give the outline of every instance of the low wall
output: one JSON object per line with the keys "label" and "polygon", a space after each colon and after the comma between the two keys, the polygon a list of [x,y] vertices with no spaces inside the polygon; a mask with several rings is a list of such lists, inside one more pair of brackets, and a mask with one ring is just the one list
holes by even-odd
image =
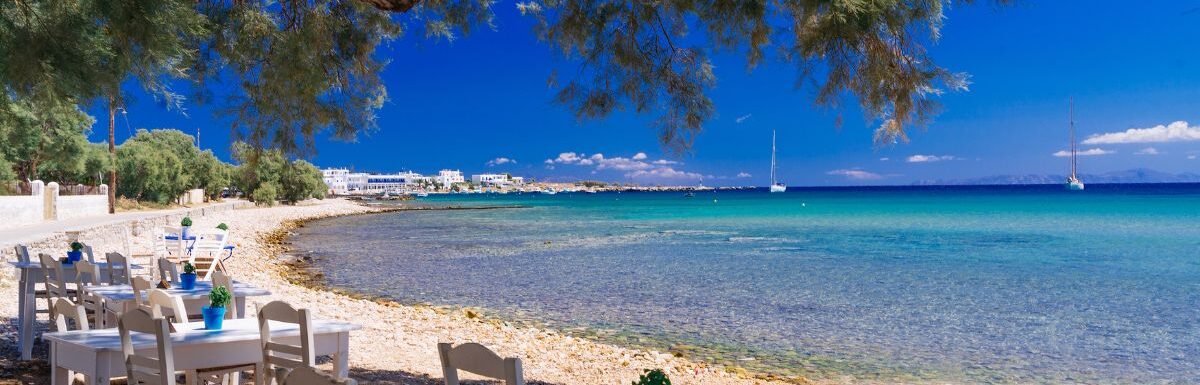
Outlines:
{"label": "low wall", "polygon": [[77,196],[61,196],[57,197],[56,218],[59,220],[86,217],[102,216],[108,214],[108,202],[107,195],[81,195]]}
{"label": "low wall", "polygon": [[39,196],[24,195],[20,196],[0,196],[0,214],[4,219],[0,227],[9,227],[25,225],[43,221],[43,197]]}

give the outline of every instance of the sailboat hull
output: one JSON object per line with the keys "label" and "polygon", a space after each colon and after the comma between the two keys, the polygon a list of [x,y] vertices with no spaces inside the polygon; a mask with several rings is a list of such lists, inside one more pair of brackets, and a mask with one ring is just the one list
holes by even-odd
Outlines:
{"label": "sailboat hull", "polygon": [[1082,182],[1078,181],[1070,181],[1066,183],[1066,185],[1067,189],[1073,191],[1080,191],[1085,189],[1085,185]]}
{"label": "sailboat hull", "polygon": [[773,184],[775,185],[771,185],[769,191],[772,193],[778,193],[785,192],[787,188],[786,186],[779,184]]}

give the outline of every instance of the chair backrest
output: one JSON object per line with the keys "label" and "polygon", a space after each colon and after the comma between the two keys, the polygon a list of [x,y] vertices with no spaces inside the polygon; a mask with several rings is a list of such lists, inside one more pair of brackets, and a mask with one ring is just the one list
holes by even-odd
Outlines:
{"label": "chair backrest", "polygon": [[99,266],[91,262],[84,260],[74,262],[76,272],[75,276],[76,280],[77,288],[99,284],[100,282],[101,275]]}
{"label": "chair backrest", "polygon": [[27,245],[20,244],[15,246],[15,253],[18,261],[23,263],[27,263],[31,261],[29,251]]}
{"label": "chair backrest", "polygon": [[93,248],[90,244],[83,243],[83,247],[82,251],[86,256],[86,260],[92,263],[96,263],[94,256]]}
{"label": "chair backrest", "polygon": [[227,234],[223,232],[211,232],[207,233],[197,234],[197,239],[192,245],[192,250],[193,255],[198,254],[213,254],[215,255],[221,253],[227,242]]}
{"label": "chair backrest", "polygon": [[154,288],[153,283],[148,279],[138,276],[140,277],[133,277],[130,282],[135,299],[135,304],[139,307],[148,306],[148,295],[149,290]]}
{"label": "chair backrest", "polygon": [[312,367],[305,366],[294,369],[285,378],[282,382],[283,385],[357,385],[356,381],[352,379],[344,379],[340,380],[329,374]]}
{"label": "chair backrest", "polygon": [[126,257],[122,254],[118,252],[110,252],[105,254],[107,262],[106,269],[109,280],[109,284],[116,285],[130,284],[130,266]]}
{"label": "chair backrest", "polygon": [[157,261],[157,266],[159,273],[159,277],[173,284],[179,284],[180,280],[178,266],[173,262],[166,258],[159,258]]}
{"label": "chair backrest", "polygon": [[[312,332],[309,328],[311,317],[307,309],[297,309],[282,301],[272,301],[259,309],[258,318],[260,329],[260,342],[263,354],[264,373],[275,373],[278,367],[293,369],[305,366],[313,366],[315,362],[315,355]],[[300,346],[281,343],[271,339],[270,321],[285,322],[299,325],[300,335]]]}
{"label": "chair backrest", "polygon": [[[166,318],[173,319],[173,322],[188,322],[187,310],[181,297],[172,295],[161,289],[149,289],[148,300],[151,310],[151,314],[156,318]],[[163,311],[169,309],[169,313]]]}
{"label": "chair backrest", "polygon": [[[177,258],[183,258],[186,254],[184,250],[186,247],[187,242],[182,237],[182,229],[179,227],[166,226],[162,228],[164,245],[166,253],[174,256]],[[178,238],[175,240],[166,240],[165,236],[171,235]]]}
{"label": "chair backrest", "polygon": [[[214,271],[212,274],[212,284],[214,289],[218,287],[225,287],[231,295],[231,298],[236,298],[233,285],[233,280],[223,272],[219,271]],[[234,307],[234,301],[228,301],[226,305],[225,319],[233,319],[236,313]]]}
{"label": "chair backrest", "polygon": [[[168,321],[162,318],[154,317],[144,309],[134,309],[123,314],[120,318],[118,324],[127,376],[130,384],[147,384],[158,385],[175,384],[175,373]],[[132,333],[141,333],[154,335],[156,342],[155,356],[138,355],[132,344]]]}
{"label": "chair backrest", "polygon": [[40,253],[39,258],[41,265],[48,297],[68,297],[68,291],[64,279],[64,271],[61,262],[48,254]]}
{"label": "chair backrest", "polygon": [[482,345],[475,343],[469,343],[453,346],[449,343],[438,343],[438,349],[443,368],[444,376],[447,385],[459,385],[457,370],[462,370],[490,378],[503,380],[506,385],[524,385],[520,358],[503,358]]}
{"label": "chair backrest", "polygon": [[[51,318],[55,325],[56,331],[61,332],[75,330],[81,330],[85,331],[90,329],[86,312],[84,306],[76,304],[69,299],[65,298],[55,298],[51,312]],[[70,322],[75,325],[75,329],[70,329],[68,323]]]}

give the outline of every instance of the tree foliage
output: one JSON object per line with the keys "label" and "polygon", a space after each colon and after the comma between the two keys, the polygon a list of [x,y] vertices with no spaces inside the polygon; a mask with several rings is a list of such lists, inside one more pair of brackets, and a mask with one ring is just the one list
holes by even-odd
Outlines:
{"label": "tree foliage", "polygon": [[302,160],[288,160],[282,150],[262,150],[242,142],[234,144],[234,155],[239,164],[234,172],[235,176],[234,184],[256,203],[270,205],[277,200],[289,205],[310,198],[323,198],[328,188],[324,181],[321,171],[311,164]]}
{"label": "tree foliage", "polygon": [[208,150],[202,151],[195,146],[193,137],[177,130],[167,129],[149,131],[143,129],[117,148],[117,169],[122,178],[116,193],[127,198],[167,203],[180,196],[189,189],[204,189],[208,196],[216,198],[229,183],[229,165],[223,163]]}
{"label": "tree foliage", "polygon": [[23,99],[0,107],[0,140],[4,145],[0,150],[14,177],[20,180],[46,179],[65,184],[86,181],[96,165],[88,161],[97,155],[90,152],[92,148],[86,140],[86,134],[94,120],[73,104],[48,100],[38,101]]}

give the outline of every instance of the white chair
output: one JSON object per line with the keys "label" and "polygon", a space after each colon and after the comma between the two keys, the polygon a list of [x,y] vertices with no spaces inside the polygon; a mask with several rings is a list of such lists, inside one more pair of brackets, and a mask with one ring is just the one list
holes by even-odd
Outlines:
{"label": "white chair", "polygon": [[[55,327],[55,332],[63,332],[75,330],[85,331],[90,330],[86,311],[83,306],[75,304],[71,300],[64,298],[55,298],[51,313],[51,320]],[[68,371],[67,378],[75,379],[75,373]],[[74,329],[70,328],[71,323],[76,327]]]}
{"label": "white chair", "polygon": [[[53,305],[50,297],[45,289],[37,289],[37,286],[35,282],[34,289],[34,303],[33,303],[35,314],[40,313],[50,313]],[[18,262],[25,263],[31,262],[29,250],[27,245],[15,245],[15,252]],[[38,300],[42,300],[47,303],[47,307],[44,309],[38,309],[37,304]]]}
{"label": "white chair", "polygon": [[294,369],[291,373],[287,375],[282,382],[283,385],[357,385],[356,381],[352,379],[339,379],[329,374],[312,367],[305,366]]}
{"label": "white chair", "polygon": [[133,277],[130,283],[134,296],[134,300],[136,307],[140,308],[144,306],[149,307],[148,298],[149,290],[153,289],[154,287],[152,282],[143,277]]}
{"label": "white chair", "polygon": [[172,295],[163,290],[157,289],[150,289],[148,295],[148,303],[151,309],[151,314],[156,318],[165,318],[177,323],[183,323],[189,321],[187,310],[181,297]]}
{"label": "white chair", "polygon": [[76,275],[76,290],[75,303],[85,308],[89,316],[93,317],[94,321],[98,328],[104,328],[106,318],[103,297],[93,294],[87,288],[98,284],[100,277],[100,267],[87,261],[82,260],[75,263]]}
{"label": "white chair", "polygon": [[82,251],[86,257],[86,260],[91,263],[96,263],[95,258],[92,246],[82,242],[80,243],[84,245]]}
{"label": "white chair", "polygon": [[[144,309],[135,309],[124,314],[120,317],[118,324],[127,376],[130,384],[164,385],[177,383],[175,379],[174,361],[170,336],[170,326],[165,319],[153,316]],[[156,342],[155,356],[148,356],[138,355],[132,344],[132,333],[141,333],[154,335]]]}
{"label": "white chair", "polygon": [[196,268],[198,279],[207,280],[211,278],[212,272],[217,271],[225,271],[223,264],[221,262],[221,256],[224,250],[226,244],[227,234],[223,232],[197,234],[197,239],[191,247],[189,260]]}
{"label": "white chair", "polygon": [[116,252],[110,252],[105,254],[107,262],[106,269],[109,278],[108,283],[112,285],[119,285],[130,284],[130,265],[127,258],[123,254]]}
{"label": "white chair", "polygon": [[[307,309],[297,309],[282,301],[272,301],[259,309],[258,316],[258,321],[260,328],[260,342],[263,353],[263,360],[261,370],[256,370],[256,383],[266,385],[277,379],[286,377],[287,373],[296,368],[314,366],[315,356],[313,341],[313,334],[309,326],[311,322],[311,315]],[[294,345],[284,344],[271,339],[270,326],[270,321],[298,324],[300,345]]]}
{"label": "white chair", "polygon": [[519,358],[502,358],[482,345],[475,343],[467,343],[455,347],[448,343],[439,343],[438,348],[446,385],[459,385],[458,370],[462,370],[490,378],[503,380],[506,385],[524,385],[521,362]]}
{"label": "white chair", "polygon": [[158,258],[156,262],[160,279],[168,281],[173,285],[180,285],[180,280],[179,273],[177,264],[166,258]]}
{"label": "white chair", "polygon": [[[217,271],[213,273],[212,280],[213,288],[224,287],[228,290],[232,298],[236,298],[233,285],[233,280],[223,272]],[[226,306],[225,319],[235,319],[236,313],[233,300],[227,302]]]}
{"label": "white chair", "polygon": [[39,258],[42,269],[48,305],[49,303],[49,298],[55,297],[68,298],[74,296],[74,291],[68,288],[64,279],[64,270],[61,262],[49,255],[42,253]]}

